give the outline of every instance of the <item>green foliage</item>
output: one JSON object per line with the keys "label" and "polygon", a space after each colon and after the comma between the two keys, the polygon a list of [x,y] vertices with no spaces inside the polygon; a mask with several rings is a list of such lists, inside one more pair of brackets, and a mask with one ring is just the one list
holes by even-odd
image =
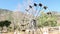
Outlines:
{"label": "green foliage", "polygon": [[10,21],[6,20],[4,21],[0,21],[0,27],[2,28],[1,31],[2,31],[4,26],[9,27],[11,23]]}
{"label": "green foliage", "polygon": [[9,26],[7,29],[9,33],[10,32],[13,31],[13,28]]}
{"label": "green foliage", "polygon": [[11,22],[7,20],[3,22],[4,24],[4,26],[8,27],[11,23]]}
{"label": "green foliage", "polygon": [[51,27],[56,26],[57,26],[57,21],[56,23],[57,17],[55,15],[51,14],[49,14],[49,15],[45,13],[43,11],[39,14],[41,14],[38,18],[37,22],[38,20],[38,27],[50,26],[53,26]]}
{"label": "green foliage", "polygon": [[0,27],[3,27],[4,25],[3,21],[0,22]]}
{"label": "green foliage", "polygon": [[12,23],[10,21],[6,20],[4,21],[0,21],[0,27],[4,28],[3,27],[5,26],[7,27]]}

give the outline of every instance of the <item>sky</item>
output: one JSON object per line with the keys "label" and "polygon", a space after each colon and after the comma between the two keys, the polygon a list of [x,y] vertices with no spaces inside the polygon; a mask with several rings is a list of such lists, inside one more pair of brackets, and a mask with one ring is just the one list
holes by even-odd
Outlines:
{"label": "sky", "polygon": [[16,10],[25,11],[23,10],[28,9],[29,4],[32,5],[34,4],[32,3],[38,3],[36,4],[42,3],[44,5],[42,6],[47,6],[49,10],[53,11],[57,11],[60,12],[60,0],[0,0],[0,8],[5,9],[12,10],[12,11]]}

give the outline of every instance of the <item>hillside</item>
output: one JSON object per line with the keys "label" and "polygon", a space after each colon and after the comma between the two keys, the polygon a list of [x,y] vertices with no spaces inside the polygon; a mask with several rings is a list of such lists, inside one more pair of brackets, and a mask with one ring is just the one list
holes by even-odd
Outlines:
{"label": "hillside", "polygon": [[[11,21],[12,24],[11,25],[12,28],[14,28],[14,26],[18,26],[21,30],[23,29],[31,28],[30,24],[31,26],[31,20],[33,16],[19,11],[15,11],[15,12],[10,10],[4,9],[0,9],[0,21],[4,20],[8,20]],[[57,12],[52,12],[52,14],[56,14],[57,16],[58,18],[60,14]],[[60,24],[60,17],[59,20],[56,21]],[[22,24],[23,25],[26,27],[23,28]],[[49,12],[48,11],[48,13],[49,13]]]}
{"label": "hillside", "polygon": [[11,13],[13,11],[5,9],[0,9],[0,14],[9,13]]}
{"label": "hillside", "polygon": [[[19,27],[22,29],[23,29],[21,26],[23,24],[25,25],[26,28],[29,27],[28,23],[30,23],[30,21],[32,17],[32,15],[28,15],[29,14],[23,13],[24,12],[16,11],[16,12],[5,9],[0,9],[0,21],[8,20],[11,21],[12,24],[11,25],[14,28],[14,24],[17,25],[17,26],[20,25]],[[25,25],[25,24],[27,24]],[[27,26],[26,25],[27,25]]]}
{"label": "hillside", "polygon": [[5,9],[0,9],[0,21],[3,20],[8,20],[12,13],[12,11]]}

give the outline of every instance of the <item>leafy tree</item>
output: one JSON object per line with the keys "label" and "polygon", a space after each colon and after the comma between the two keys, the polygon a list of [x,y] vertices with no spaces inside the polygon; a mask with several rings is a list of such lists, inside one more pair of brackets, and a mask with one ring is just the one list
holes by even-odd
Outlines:
{"label": "leafy tree", "polygon": [[11,23],[10,21],[6,20],[3,22],[4,26],[8,27]]}
{"label": "leafy tree", "polygon": [[40,15],[40,17],[39,15],[37,22],[38,20],[38,27],[50,26],[53,26],[51,27],[56,26],[57,26],[57,21],[55,20],[57,20],[56,16],[50,13],[50,14],[45,13],[42,11]]}
{"label": "leafy tree", "polygon": [[6,20],[4,21],[0,21],[0,27],[2,28],[1,31],[2,31],[4,26],[9,27],[9,25],[12,23],[10,21]]}

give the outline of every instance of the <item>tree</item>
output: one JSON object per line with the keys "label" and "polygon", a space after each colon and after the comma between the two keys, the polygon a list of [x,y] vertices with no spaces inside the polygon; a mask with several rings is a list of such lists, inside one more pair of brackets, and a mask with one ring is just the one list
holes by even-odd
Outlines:
{"label": "tree", "polygon": [[11,23],[10,21],[6,20],[4,21],[0,21],[0,27],[2,28],[1,31],[2,31],[4,26],[9,27]]}
{"label": "tree", "polygon": [[8,27],[11,23],[10,21],[6,20],[4,22],[4,26]]}
{"label": "tree", "polygon": [[50,13],[50,14],[45,13],[42,11],[40,15],[40,17],[39,15],[37,22],[38,20],[38,27],[50,26],[53,26],[51,27],[56,26],[57,26],[57,20],[56,22],[57,18],[55,15],[54,15]]}

